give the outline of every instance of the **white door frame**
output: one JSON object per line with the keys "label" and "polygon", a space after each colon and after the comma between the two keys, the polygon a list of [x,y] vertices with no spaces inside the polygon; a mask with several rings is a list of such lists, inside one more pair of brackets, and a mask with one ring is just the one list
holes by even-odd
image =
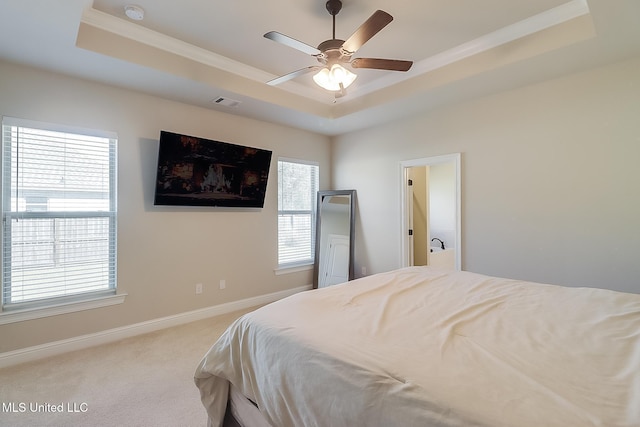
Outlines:
{"label": "white door frame", "polygon": [[412,167],[427,166],[453,162],[455,166],[456,192],[456,227],[455,246],[456,250],[455,263],[455,270],[462,270],[461,221],[461,153],[455,153],[453,154],[445,155],[402,161],[400,163],[401,226],[401,255],[402,267],[410,267],[411,241],[408,234],[409,226],[409,212],[411,201],[409,195],[409,190],[407,185],[408,175],[408,169]]}

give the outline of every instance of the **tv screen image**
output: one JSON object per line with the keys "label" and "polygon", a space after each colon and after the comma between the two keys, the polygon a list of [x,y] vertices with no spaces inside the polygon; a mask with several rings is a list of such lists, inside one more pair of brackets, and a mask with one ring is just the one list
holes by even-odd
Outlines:
{"label": "tv screen image", "polygon": [[177,206],[201,206],[263,208],[272,153],[268,150],[238,145],[165,131],[161,131],[160,136],[154,205]]}

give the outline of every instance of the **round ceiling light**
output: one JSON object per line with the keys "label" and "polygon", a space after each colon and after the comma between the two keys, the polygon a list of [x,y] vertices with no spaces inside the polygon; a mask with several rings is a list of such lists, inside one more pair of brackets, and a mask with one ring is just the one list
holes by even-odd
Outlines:
{"label": "round ceiling light", "polygon": [[144,16],[144,11],[141,7],[134,5],[128,5],[124,7],[126,16],[133,20],[137,20],[138,21],[143,20]]}

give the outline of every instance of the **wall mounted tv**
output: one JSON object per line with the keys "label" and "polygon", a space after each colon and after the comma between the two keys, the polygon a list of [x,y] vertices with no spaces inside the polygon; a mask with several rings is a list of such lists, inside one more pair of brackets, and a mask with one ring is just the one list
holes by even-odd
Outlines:
{"label": "wall mounted tv", "polygon": [[160,136],[154,205],[175,206],[204,206],[246,208],[263,208],[272,153],[272,151],[243,146],[165,131],[161,131]]}

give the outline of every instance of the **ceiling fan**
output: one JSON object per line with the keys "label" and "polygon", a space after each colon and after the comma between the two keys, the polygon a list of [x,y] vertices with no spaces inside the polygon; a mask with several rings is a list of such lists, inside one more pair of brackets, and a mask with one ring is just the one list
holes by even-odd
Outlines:
{"label": "ceiling fan", "polygon": [[391,15],[381,10],[374,12],[347,40],[335,39],[335,27],[336,16],[342,8],[342,0],[327,0],[326,9],[333,18],[333,34],[332,39],[324,41],[316,48],[307,44],[275,31],[267,32],[263,37],[298,50],[315,57],[322,65],[316,65],[303,68],[276,78],[266,83],[270,85],[277,85],[310,72],[319,71],[314,77],[314,81],[320,86],[328,90],[335,92],[337,97],[345,95],[347,86],[353,82],[357,76],[341,65],[347,64],[356,69],[362,68],[397,71],[408,71],[414,62],[405,60],[370,58],[352,58],[356,51],[394,19]]}

